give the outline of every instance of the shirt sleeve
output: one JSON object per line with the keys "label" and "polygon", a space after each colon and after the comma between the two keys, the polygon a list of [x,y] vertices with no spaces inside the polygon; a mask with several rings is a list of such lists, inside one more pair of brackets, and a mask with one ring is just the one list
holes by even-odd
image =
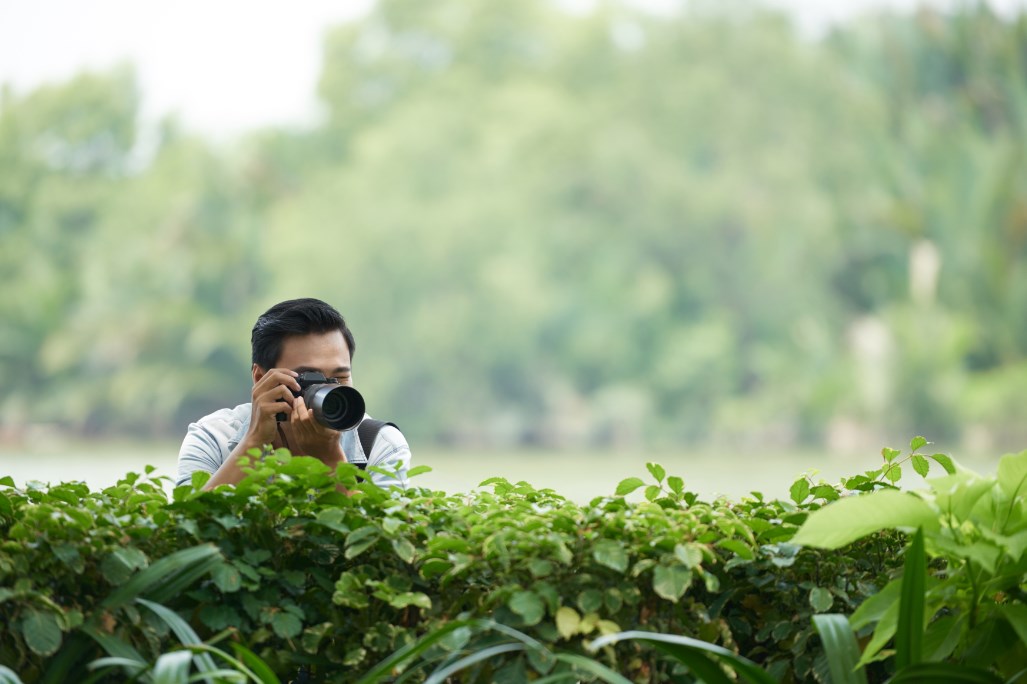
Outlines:
{"label": "shirt sleeve", "polygon": [[407,484],[407,473],[410,467],[411,455],[410,448],[403,434],[396,428],[390,425],[386,425],[380,431],[372,447],[371,454],[367,457],[368,465],[378,467],[390,473],[396,473],[388,476],[375,472],[371,472],[371,480],[380,487],[398,487],[406,490]]}
{"label": "shirt sleeve", "polygon": [[178,460],[178,472],[176,480],[176,486],[181,486],[190,482],[193,473],[199,471],[215,473],[224,461],[224,449],[226,445],[221,443],[224,439],[201,422],[190,424],[180,449]]}

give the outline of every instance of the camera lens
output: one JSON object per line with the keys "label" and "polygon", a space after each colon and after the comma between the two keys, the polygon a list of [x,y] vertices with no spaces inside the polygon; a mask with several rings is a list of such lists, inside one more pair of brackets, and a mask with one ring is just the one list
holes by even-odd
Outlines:
{"label": "camera lens", "polygon": [[338,392],[329,392],[322,404],[322,413],[327,421],[334,422],[342,418],[345,414],[347,410],[347,401]]}
{"label": "camera lens", "polygon": [[313,385],[304,394],[304,400],[313,412],[315,419],[322,424],[335,430],[344,431],[356,427],[364,417],[365,405],[363,398],[358,391],[351,387],[333,383]]}

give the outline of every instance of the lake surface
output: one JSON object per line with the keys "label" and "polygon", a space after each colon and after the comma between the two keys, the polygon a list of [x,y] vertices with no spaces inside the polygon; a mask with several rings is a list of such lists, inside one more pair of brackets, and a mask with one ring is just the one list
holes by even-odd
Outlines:
{"label": "lake surface", "polygon": [[[433,470],[414,479],[415,484],[452,493],[470,491],[487,478],[499,476],[514,482],[525,480],[537,488],[550,488],[575,501],[585,502],[595,496],[612,494],[620,480],[634,476],[652,482],[644,463],[654,460],[664,466],[668,474],[683,477],[687,489],[709,499],[721,493],[735,500],[756,489],[769,497],[787,497],[789,485],[802,473],[817,470],[814,478],[836,483],[841,476],[854,474],[878,466],[882,459],[879,453],[842,455],[811,451],[761,453],[744,451],[670,451],[633,453],[570,451],[457,451],[414,447],[414,465],[429,465]],[[54,442],[30,447],[0,444],[0,476],[11,476],[19,486],[32,479],[44,482],[83,481],[95,489],[112,485],[128,471],[142,472],[146,465],[156,466],[155,474],[175,477],[179,443],[70,443]],[[953,452],[955,460],[985,475],[996,471],[999,455],[965,457]],[[905,486],[917,487],[920,479],[910,470],[903,480]],[[943,472],[932,468],[932,475]]]}

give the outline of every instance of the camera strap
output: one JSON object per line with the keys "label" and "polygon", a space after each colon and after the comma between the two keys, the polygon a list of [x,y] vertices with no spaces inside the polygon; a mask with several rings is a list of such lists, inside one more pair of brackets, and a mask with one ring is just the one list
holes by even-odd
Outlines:
{"label": "camera strap", "polygon": [[399,427],[390,422],[367,418],[360,422],[357,428],[357,435],[362,448],[365,460],[362,462],[350,461],[361,470],[365,469],[375,441],[381,429],[386,426]]}

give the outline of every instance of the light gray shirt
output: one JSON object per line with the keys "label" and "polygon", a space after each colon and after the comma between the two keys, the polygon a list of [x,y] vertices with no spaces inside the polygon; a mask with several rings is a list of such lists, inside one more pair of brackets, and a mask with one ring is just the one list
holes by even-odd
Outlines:
{"label": "light gray shirt", "polygon": [[[243,438],[248,430],[251,414],[251,403],[245,403],[232,408],[218,410],[189,425],[186,435],[179,452],[176,487],[190,482],[192,473],[197,471],[216,472]],[[381,487],[396,486],[405,488],[411,455],[408,443],[400,431],[391,425],[385,425],[379,432],[369,454],[365,454],[355,429],[342,432],[340,438],[342,450],[348,462],[379,467],[396,476],[388,476],[375,472],[371,472],[371,480]],[[371,417],[365,414],[365,420]]]}

